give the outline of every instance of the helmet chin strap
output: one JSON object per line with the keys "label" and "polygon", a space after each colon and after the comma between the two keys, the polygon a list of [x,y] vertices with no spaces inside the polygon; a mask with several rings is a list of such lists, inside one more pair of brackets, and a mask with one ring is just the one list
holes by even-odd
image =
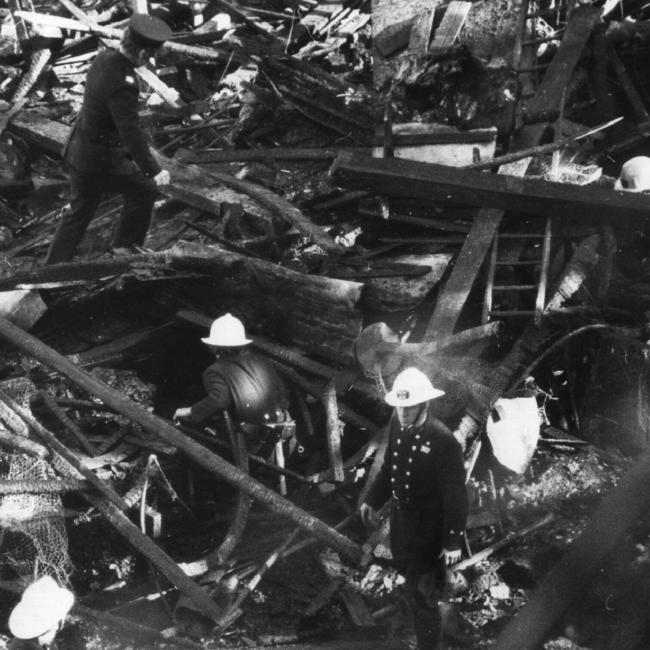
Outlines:
{"label": "helmet chin strap", "polygon": [[426,419],[427,409],[428,402],[424,402],[419,405],[420,407],[416,416],[412,424],[406,426],[405,429],[410,429],[414,427],[419,426],[424,423]]}

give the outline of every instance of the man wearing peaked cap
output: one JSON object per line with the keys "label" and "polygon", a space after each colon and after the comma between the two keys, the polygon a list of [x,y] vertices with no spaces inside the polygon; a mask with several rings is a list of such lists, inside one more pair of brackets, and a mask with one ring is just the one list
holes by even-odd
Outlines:
{"label": "man wearing peaked cap", "polygon": [[445,568],[460,560],[462,535],[465,529],[468,506],[462,450],[452,433],[430,413],[429,403],[445,393],[433,386],[427,376],[417,368],[409,367],[398,374],[390,391],[385,396],[385,402],[397,409],[390,423],[389,442],[381,469],[373,483],[369,486],[368,495],[358,511],[366,527],[372,528],[378,525],[376,510],[390,499],[391,504],[390,527],[390,545],[394,563],[406,579],[406,586],[413,615],[413,621],[419,650],[440,650],[442,641],[442,621],[438,603],[445,583]]}
{"label": "man wearing peaked cap", "polygon": [[147,14],[135,14],[131,18],[127,27],[131,34],[131,38],[136,45],[145,48],[158,48],[167,40],[171,37],[172,33],[168,25],[163,21]]}
{"label": "man wearing peaked cap", "polygon": [[123,194],[124,202],[113,243],[114,248],[126,248],[143,244],[150,224],[152,210],[157,194],[157,186],[168,184],[170,180],[169,172],[162,169],[150,152],[148,140],[139,123],[138,110],[139,89],[135,69],[145,64],[171,35],[171,29],[159,18],[139,14],[132,16],[124,31],[118,50],[106,49],[97,55],[88,71],[82,107],[64,151],[64,158],[70,169],[71,180],[70,205],[61,218],[45,259],[46,264],[70,261],[106,191]]}

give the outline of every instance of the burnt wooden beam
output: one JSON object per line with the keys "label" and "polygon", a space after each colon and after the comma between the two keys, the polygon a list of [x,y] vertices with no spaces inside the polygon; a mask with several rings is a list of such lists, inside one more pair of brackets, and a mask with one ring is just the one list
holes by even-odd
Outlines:
{"label": "burnt wooden beam", "polygon": [[459,0],[452,0],[448,5],[440,25],[436,28],[433,41],[430,45],[428,49],[433,51],[452,47],[464,24],[471,9],[472,3],[467,1]]}
{"label": "burnt wooden beam", "polygon": [[370,147],[342,148],[290,148],[278,147],[276,148],[257,149],[215,150],[183,150],[182,153],[176,152],[175,159],[184,162],[198,164],[225,162],[243,162],[285,160],[289,161],[318,160],[331,161],[344,151],[351,151],[355,150],[361,153],[370,153]]}
{"label": "burnt wooden beam", "polygon": [[152,148],[152,152],[162,167],[170,171],[171,177],[170,187],[162,187],[161,190],[174,196],[174,188],[182,188],[187,183],[198,183],[203,186],[208,185],[221,185],[240,193],[245,194],[278,217],[290,223],[304,236],[327,252],[341,251],[342,247],[336,243],[321,227],[314,223],[293,204],[283,197],[264,187],[250,181],[237,178],[230,174],[221,173],[212,171],[208,172],[192,165],[179,163],[164,156]]}
{"label": "burnt wooden beam", "polygon": [[[391,144],[394,146],[416,146],[428,144],[450,144],[473,143],[492,142],[495,138],[495,129],[476,129],[469,131],[445,131],[414,133],[391,133]],[[384,138],[382,134],[374,136],[372,142],[373,146],[382,146],[384,143]]]}
{"label": "burnt wooden beam", "polygon": [[69,126],[61,122],[48,119],[36,111],[24,110],[14,116],[9,126],[8,130],[23,138],[29,143],[49,154],[61,157],[70,130]]}
{"label": "burnt wooden beam", "polygon": [[341,154],[331,168],[331,176],[336,183],[390,196],[487,207],[526,213],[592,219],[617,219],[616,227],[627,228],[636,227],[650,217],[650,197],[643,194],[617,191],[599,186],[583,186],[498,174],[479,173],[458,168],[401,159],[383,159],[346,154]]}

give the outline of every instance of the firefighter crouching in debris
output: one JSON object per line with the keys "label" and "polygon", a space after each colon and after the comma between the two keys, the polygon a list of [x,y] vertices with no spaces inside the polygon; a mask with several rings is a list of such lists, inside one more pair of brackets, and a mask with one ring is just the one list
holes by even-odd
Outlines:
{"label": "firefighter crouching in debris", "polygon": [[391,497],[390,542],[394,563],[406,579],[406,586],[413,613],[414,627],[419,650],[438,650],[442,642],[442,622],[438,602],[444,586],[445,568],[457,562],[461,556],[461,543],[468,512],[468,498],[465,485],[465,473],[461,446],[448,430],[443,430],[434,417],[429,417],[429,402],[445,393],[433,387],[426,375],[418,369],[410,367],[397,374],[391,391],[386,394],[385,401],[397,410],[391,422],[389,443],[383,465],[360,510],[361,519],[369,529],[378,525],[376,510]]}
{"label": "firefighter crouching in debris", "polygon": [[287,411],[289,403],[288,392],[285,385],[270,362],[250,350],[249,345],[252,341],[248,339],[242,322],[229,313],[212,322],[209,337],[200,339],[213,350],[217,360],[203,372],[202,380],[207,396],[190,407],[177,408],[173,417],[178,420],[189,419],[198,424],[204,424],[221,412],[228,411],[233,420],[244,429],[248,442],[264,443],[266,437],[278,439],[290,437],[293,433],[293,422]]}
{"label": "firefighter crouching in debris", "polygon": [[150,152],[147,139],[139,124],[138,109],[138,85],[135,68],[145,64],[171,35],[171,29],[160,19],[142,14],[133,15],[123,34],[119,50],[106,49],[96,56],[87,74],[83,104],[64,151],[64,158],[70,169],[71,180],[70,205],[61,218],[45,259],[47,265],[71,260],[98,206],[104,192],[121,193],[125,198],[113,244],[115,250],[143,244],[150,224],[152,210],[157,194],[157,186],[169,184],[170,172],[161,168]]}

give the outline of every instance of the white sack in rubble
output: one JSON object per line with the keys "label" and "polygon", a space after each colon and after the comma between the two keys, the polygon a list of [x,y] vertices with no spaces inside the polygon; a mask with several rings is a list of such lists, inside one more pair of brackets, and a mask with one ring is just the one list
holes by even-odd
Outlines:
{"label": "white sack in rubble", "polygon": [[495,404],[487,420],[487,434],[491,444],[495,458],[504,466],[514,472],[521,474],[525,471],[529,464],[536,448],[540,432],[540,418],[535,397],[523,397],[511,399],[499,399]]}

